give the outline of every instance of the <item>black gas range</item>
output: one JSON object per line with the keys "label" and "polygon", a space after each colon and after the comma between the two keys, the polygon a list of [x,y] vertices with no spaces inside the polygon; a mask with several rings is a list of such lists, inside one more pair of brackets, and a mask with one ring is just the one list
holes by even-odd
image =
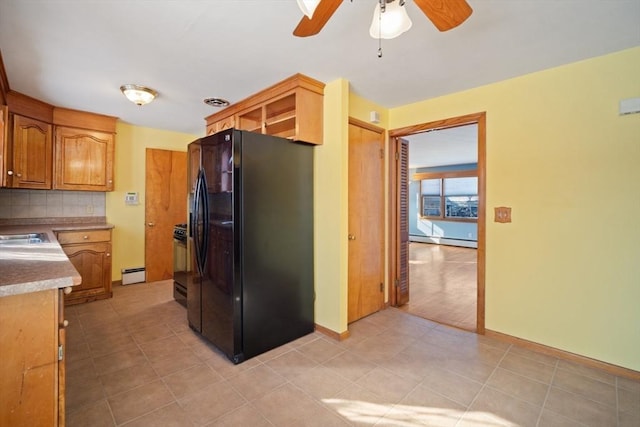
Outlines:
{"label": "black gas range", "polygon": [[173,257],[174,299],[182,305],[186,307],[187,291],[187,224],[177,224],[174,226],[173,237]]}

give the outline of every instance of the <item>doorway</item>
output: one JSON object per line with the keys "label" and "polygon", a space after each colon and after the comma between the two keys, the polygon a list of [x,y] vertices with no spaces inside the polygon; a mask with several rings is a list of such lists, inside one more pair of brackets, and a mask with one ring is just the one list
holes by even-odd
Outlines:
{"label": "doorway", "polygon": [[145,190],[145,260],[146,282],[152,282],[173,278],[173,231],[175,224],[187,222],[187,180],[186,176],[187,162],[187,152],[146,148]]}
{"label": "doorway", "polygon": [[[408,237],[410,225],[408,220],[409,206],[409,170],[408,140],[414,135],[440,130],[459,128],[468,125],[475,125],[477,134],[477,166],[474,172],[477,176],[477,249],[462,250],[468,259],[469,251],[474,251],[476,276],[475,281],[475,322],[465,327],[483,335],[485,328],[484,315],[485,301],[484,297],[485,235],[485,169],[486,123],[485,112],[468,115],[389,131],[391,151],[398,154],[390,156],[389,177],[390,210],[389,215],[390,244],[389,259],[390,290],[389,299],[391,305],[400,306],[410,301],[411,290],[413,286],[410,281],[410,245]],[[431,317],[426,314],[420,317]],[[443,202],[442,210],[446,209]],[[446,251],[442,250],[440,256]],[[468,275],[468,269],[464,274]]]}

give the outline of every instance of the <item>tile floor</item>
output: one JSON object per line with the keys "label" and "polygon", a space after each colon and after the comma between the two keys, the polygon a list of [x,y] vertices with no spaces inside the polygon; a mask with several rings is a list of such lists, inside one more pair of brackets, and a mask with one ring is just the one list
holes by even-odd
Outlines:
{"label": "tile floor", "polygon": [[351,337],[340,343],[317,332],[238,365],[233,365],[213,347],[200,340],[187,326],[185,309],[172,300],[171,281],[115,287],[113,299],[67,307],[67,423],[68,427],[91,426],[252,426],[500,426],[640,426],[640,382],[614,376],[604,372],[532,352],[516,346],[441,325],[390,308],[350,325]]}

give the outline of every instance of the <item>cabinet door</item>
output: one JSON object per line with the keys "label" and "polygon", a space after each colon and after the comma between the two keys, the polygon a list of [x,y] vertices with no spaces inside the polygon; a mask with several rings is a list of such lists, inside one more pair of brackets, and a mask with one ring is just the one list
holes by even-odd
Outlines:
{"label": "cabinet door", "polygon": [[89,301],[102,298],[107,298],[111,296],[111,244],[108,242],[97,242],[88,244],[62,245],[63,250],[82,278],[82,284],[72,287],[72,292],[66,296],[67,302],[80,299],[78,302]]}
{"label": "cabinet door", "polygon": [[52,189],[52,126],[48,123],[14,114],[13,119],[13,137],[8,149],[8,159],[11,163],[7,165],[7,186],[13,188]]}
{"label": "cabinet door", "polygon": [[188,189],[188,193],[193,194],[195,190],[195,186],[198,174],[200,168],[201,154],[201,147],[199,143],[191,143],[188,147]]}
{"label": "cabinet door", "polygon": [[51,289],[38,292],[7,296],[0,298],[0,346],[2,357],[0,365],[0,426],[58,426],[58,390],[57,386],[58,366],[58,289]]}
{"label": "cabinet door", "polygon": [[6,165],[7,161],[5,157],[5,154],[8,143],[8,107],[5,105],[0,105],[0,187],[6,187]]}
{"label": "cabinet door", "polygon": [[68,190],[109,191],[113,191],[113,168],[114,146],[114,135],[110,133],[62,127],[57,127],[55,141],[55,179],[54,188]]}

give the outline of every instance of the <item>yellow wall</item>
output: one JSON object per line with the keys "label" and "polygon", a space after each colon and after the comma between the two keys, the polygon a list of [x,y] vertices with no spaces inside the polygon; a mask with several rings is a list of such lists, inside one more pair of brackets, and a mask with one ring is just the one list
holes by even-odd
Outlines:
{"label": "yellow wall", "polygon": [[314,189],[315,291],[316,295],[315,308],[315,320],[317,324],[339,333],[346,331],[347,321],[347,189],[344,183],[348,181],[347,167],[348,153],[348,113],[349,83],[342,78],[326,84],[324,91],[324,112],[323,145],[314,147]]}
{"label": "yellow wall", "polygon": [[[490,85],[390,110],[389,129],[483,111],[487,111],[487,195],[486,262],[486,328],[635,370],[640,370],[640,124],[640,114],[618,116],[618,104],[621,99],[640,96],[640,47],[555,68]],[[499,224],[491,221],[494,206],[512,206],[513,223]]]}
{"label": "yellow wall", "polygon": [[[118,122],[117,127],[115,162],[115,191],[106,193],[106,216],[109,223],[114,224],[112,251],[113,255],[112,264],[112,280],[121,280],[121,269],[126,268],[145,266],[144,252],[145,218],[144,206],[145,202],[145,166],[146,148],[151,148],[186,151],[187,144],[199,136],[193,135],[134,126]],[[139,192],[139,204],[135,206],[127,206],[124,202],[126,192]]]}

